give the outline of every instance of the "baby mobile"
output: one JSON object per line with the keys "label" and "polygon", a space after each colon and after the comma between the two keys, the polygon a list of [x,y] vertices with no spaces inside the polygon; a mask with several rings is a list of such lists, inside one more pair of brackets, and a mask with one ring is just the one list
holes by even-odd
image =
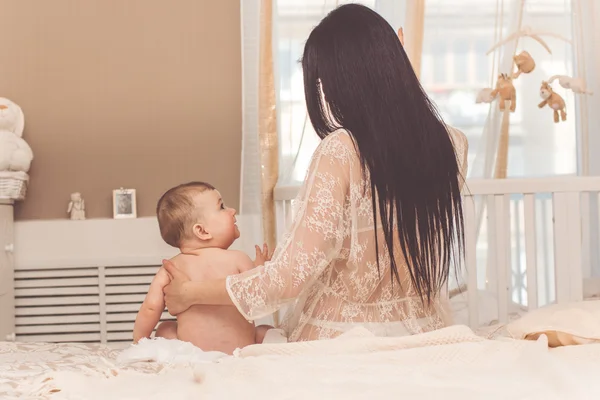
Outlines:
{"label": "baby mobile", "polygon": [[[516,110],[516,91],[513,82],[523,74],[529,74],[535,69],[536,64],[529,52],[524,50],[513,57],[513,73],[502,73],[498,75],[495,88],[484,88],[477,94],[476,103],[491,103],[499,97],[498,106],[502,114],[502,120],[495,174],[496,179],[506,179],[510,114]],[[575,78],[564,75],[553,75],[548,79],[541,82],[539,94],[542,100],[538,105],[539,108],[547,107],[553,111],[554,122],[566,121],[567,115],[565,102],[562,96],[553,90],[551,85],[556,79],[562,88],[571,90],[576,94],[593,94],[586,89],[583,78]],[[538,42],[550,54],[553,53],[541,36],[551,36],[571,44],[571,41],[561,36],[551,32],[535,32],[529,27],[524,27],[518,31],[513,33],[493,46],[485,55],[489,55],[499,47],[511,41],[518,41],[522,37],[529,37]]]}

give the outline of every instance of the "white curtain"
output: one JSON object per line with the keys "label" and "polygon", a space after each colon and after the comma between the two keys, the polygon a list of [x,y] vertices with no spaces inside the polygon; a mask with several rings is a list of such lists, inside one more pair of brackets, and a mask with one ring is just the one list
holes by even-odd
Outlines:
{"label": "white curtain", "polygon": [[[573,0],[573,34],[576,40],[576,58],[577,62],[576,69],[578,75],[584,77],[588,88],[594,95],[581,98],[579,104],[580,108],[579,117],[580,169],[584,175],[600,175],[600,112],[600,78],[597,73],[600,69],[600,32],[598,28],[600,21],[600,3],[596,0]],[[589,212],[590,222],[590,237],[591,249],[590,260],[591,268],[590,275],[596,277],[600,276],[600,246],[596,245],[600,242],[599,211],[600,207],[597,197],[593,197],[590,202]]]}
{"label": "white curtain", "polygon": [[[240,2],[241,12],[241,39],[242,61],[242,153],[240,193],[240,214],[245,222],[243,236],[253,238],[258,244],[263,236],[261,211],[262,205],[260,159],[258,106],[259,90],[259,57],[260,23],[260,0],[244,0]],[[252,248],[243,250],[251,253]]]}

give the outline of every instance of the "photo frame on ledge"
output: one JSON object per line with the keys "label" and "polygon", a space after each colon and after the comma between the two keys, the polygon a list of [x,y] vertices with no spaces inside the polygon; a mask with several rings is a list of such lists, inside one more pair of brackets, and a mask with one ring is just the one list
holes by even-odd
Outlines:
{"label": "photo frame on ledge", "polygon": [[136,196],[136,189],[127,189],[121,188],[113,191],[113,219],[129,219],[137,217]]}

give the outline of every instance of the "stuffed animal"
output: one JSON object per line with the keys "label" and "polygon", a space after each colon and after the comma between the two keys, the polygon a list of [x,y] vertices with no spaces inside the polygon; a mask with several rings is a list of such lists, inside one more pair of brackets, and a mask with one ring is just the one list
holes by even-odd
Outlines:
{"label": "stuffed animal", "polygon": [[554,110],[554,122],[557,123],[559,122],[559,111],[560,113],[560,117],[564,122],[566,119],[566,106],[564,100],[560,95],[553,91],[552,87],[546,81],[542,81],[540,89],[540,95],[543,100],[537,107],[542,108],[547,105]]}
{"label": "stuffed animal", "polygon": [[495,89],[488,95],[494,98],[498,95],[500,96],[499,104],[499,108],[501,111],[505,111],[505,102],[510,100],[510,111],[514,112],[516,108],[516,90],[512,82],[512,77],[509,76],[505,73],[498,75],[498,77]]}
{"label": "stuffed animal", "polygon": [[484,88],[479,91],[476,97],[476,104],[485,103],[490,103],[495,99],[496,95],[492,96],[493,90],[494,89],[488,88]]}
{"label": "stuffed animal", "polygon": [[593,92],[587,90],[585,84],[584,80],[581,78],[575,78],[564,75],[554,75],[547,81],[550,85],[554,80],[558,79],[559,85],[565,89],[569,89],[578,94],[587,94],[592,96]]}
{"label": "stuffed animal", "polygon": [[517,72],[513,76],[513,80],[519,77],[521,73],[530,73],[534,70],[536,65],[535,62],[531,56],[527,51],[523,51],[517,55],[513,57],[513,59],[517,67]]}
{"label": "stuffed animal", "polygon": [[28,172],[33,158],[33,153],[30,147],[22,137],[24,126],[24,115],[20,107],[9,99],[4,98],[0,98],[0,171],[19,171]]}

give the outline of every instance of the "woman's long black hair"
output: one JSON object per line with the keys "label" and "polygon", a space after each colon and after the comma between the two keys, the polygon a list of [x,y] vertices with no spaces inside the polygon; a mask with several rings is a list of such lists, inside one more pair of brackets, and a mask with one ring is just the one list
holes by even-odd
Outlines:
{"label": "woman's long black hair", "polygon": [[316,132],[322,138],[339,128],[345,128],[350,132],[359,153],[364,177],[369,172],[375,225],[375,242],[379,268],[379,251],[377,217],[379,212],[386,247],[390,257],[392,281],[400,282],[394,251],[394,239],[398,239],[401,250],[406,260],[412,284],[421,300],[429,304],[447,282],[451,264],[462,258],[464,246],[462,205],[458,162],[449,132],[422,88],[394,29],[379,15],[367,7],[355,4],[348,4],[336,8],[313,29],[306,43],[302,60],[306,101],[309,117]]}

